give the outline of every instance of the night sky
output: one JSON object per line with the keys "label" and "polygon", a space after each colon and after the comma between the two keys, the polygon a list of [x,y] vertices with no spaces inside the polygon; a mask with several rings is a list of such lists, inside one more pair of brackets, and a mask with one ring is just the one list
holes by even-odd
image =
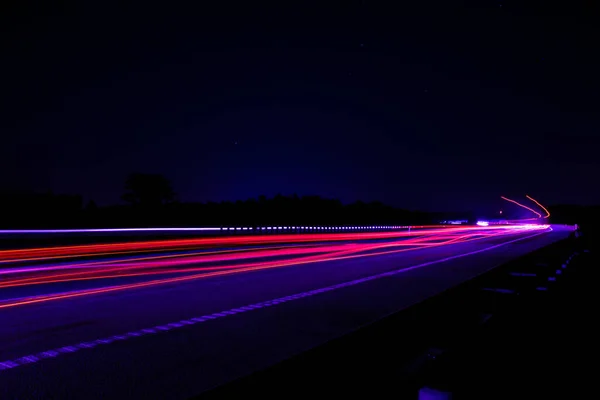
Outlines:
{"label": "night sky", "polygon": [[222,8],[175,9],[143,4],[112,7],[103,2],[78,2],[2,10],[0,97],[0,188],[78,193],[101,204],[118,203],[126,176],[132,172],[160,173],[170,178],[181,200],[195,201],[244,199],[262,194],[316,194],[348,201],[375,200],[411,209],[464,211],[497,201],[499,196],[533,196],[545,203],[600,204],[598,144],[600,108],[600,12],[592,3],[536,1],[418,2],[419,6],[403,7],[374,1],[314,2],[214,2]]}

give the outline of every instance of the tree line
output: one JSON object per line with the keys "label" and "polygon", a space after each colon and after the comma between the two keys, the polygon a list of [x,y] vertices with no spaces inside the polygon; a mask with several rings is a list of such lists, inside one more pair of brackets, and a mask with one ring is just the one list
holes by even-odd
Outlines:
{"label": "tree line", "polygon": [[377,225],[400,224],[423,224],[438,223],[441,219],[454,218],[460,219],[471,218],[471,215],[459,214],[453,215],[406,210],[384,204],[380,202],[366,202],[358,201],[345,205],[339,200],[315,196],[279,195],[269,198],[264,196],[232,202],[186,202],[178,198],[169,180],[162,175],[137,173],[129,176],[125,183],[121,204],[99,207],[92,200],[85,205],[82,196],[47,193],[20,192],[0,193],[0,227],[6,229],[33,228],[140,227],[226,226],[329,225]]}

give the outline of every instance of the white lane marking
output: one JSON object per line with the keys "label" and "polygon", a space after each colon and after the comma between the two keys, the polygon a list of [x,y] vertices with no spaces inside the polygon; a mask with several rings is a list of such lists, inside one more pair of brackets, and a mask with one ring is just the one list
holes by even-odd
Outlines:
{"label": "white lane marking", "polygon": [[267,307],[347,287],[382,278],[396,275],[413,270],[485,252],[513,243],[547,233],[548,231],[538,233],[482,249],[416,265],[345,282],[338,284],[312,290],[235,308],[198,317],[191,318],[175,322],[142,329],[122,334],[62,347],[24,356],[15,359],[0,362],[0,372],[61,355],[67,354],[94,347],[145,335],[154,334],[191,325]]}

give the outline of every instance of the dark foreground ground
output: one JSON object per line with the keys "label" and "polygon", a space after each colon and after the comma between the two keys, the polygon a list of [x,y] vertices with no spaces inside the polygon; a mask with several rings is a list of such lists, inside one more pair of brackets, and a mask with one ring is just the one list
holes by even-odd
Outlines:
{"label": "dark foreground ground", "polygon": [[403,312],[392,315],[369,326],[265,370],[212,391],[198,398],[207,399],[239,398],[243,397],[284,398],[293,393],[295,398],[312,397],[355,398],[360,395],[370,398],[445,399],[586,398],[595,392],[596,326],[597,282],[593,271],[598,264],[597,247],[585,237],[572,237],[522,257],[443,293]]}

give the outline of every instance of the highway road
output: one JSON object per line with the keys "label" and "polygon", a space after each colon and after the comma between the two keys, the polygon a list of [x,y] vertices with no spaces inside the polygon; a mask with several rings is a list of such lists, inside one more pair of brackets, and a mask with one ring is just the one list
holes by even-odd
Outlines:
{"label": "highway road", "polygon": [[525,225],[519,226],[431,228],[414,231],[280,235],[255,235],[154,241],[0,250],[0,399],[185,399],[280,361],[387,316],[519,256],[569,236],[570,227]]}

